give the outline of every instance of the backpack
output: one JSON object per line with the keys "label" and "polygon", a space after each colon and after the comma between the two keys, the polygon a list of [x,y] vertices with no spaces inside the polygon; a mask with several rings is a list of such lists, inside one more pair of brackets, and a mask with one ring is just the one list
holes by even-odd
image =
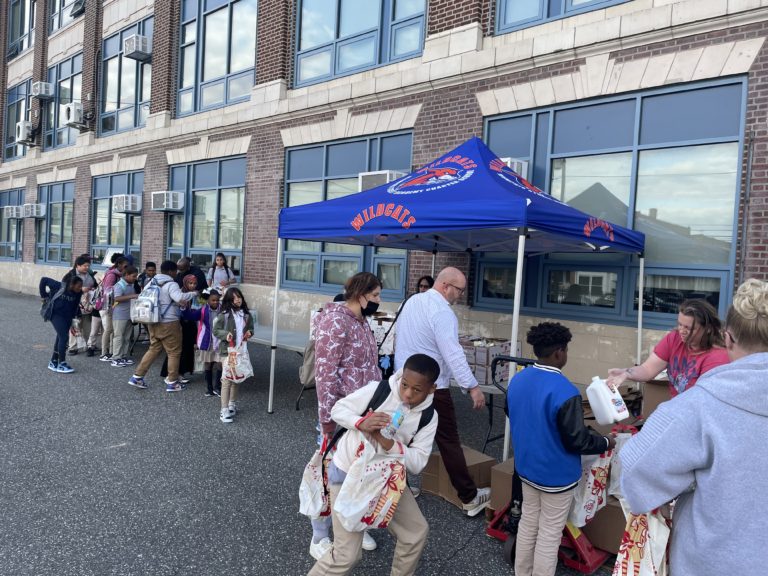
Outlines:
{"label": "backpack", "polygon": [[110,311],[114,305],[114,284],[108,288],[104,288],[103,284],[107,277],[110,273],[114,274],[113,269],[109,269],[101,283],[99,284],[94,292],[92,299],[93,305],[93,309],[100,311],[105,310]]}
{"label": "backpack", "polygon": [[52,294],[50,293],[43,301],[41,308],[40,313],[44,322],[47,322],[51,320],[53,314],[54,302],[65,292],[67,285],[62,283],[60,288],[56,292]]}
{"label": "backpack", "polygon": [[[375,411],[387,398],[391,392],[388,379],[382,379],[379,383],[375,392],[364,411],[360,414],[363,416],[370,410]],[[418,426],[416,431],[408,446],[412,443],[417,434],[427,425],[432,421],[434,413],[434,405],[431,405],[421,412]],[[325,459],[339,440],[348,429],[342,427],[341,429],[337,431],[327,446],[323,458]]]}
{"label": "backpack", "polygon": [[136,299],[131,300],[130,316],[132,322],[147,324],[154,324],[159,323],[173,304],[172,300],[161,312],[160,307],[161,287],[168,283],[166,282],[161,285],[153,278],[144,288]]}

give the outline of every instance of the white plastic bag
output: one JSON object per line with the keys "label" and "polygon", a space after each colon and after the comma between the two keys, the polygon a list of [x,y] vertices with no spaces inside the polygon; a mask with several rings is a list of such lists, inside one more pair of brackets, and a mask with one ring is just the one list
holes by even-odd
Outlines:
{"label": "white plastic bag", "polygon": [[361,455],[351,465],[334,504],[333,509],[344,528],[351,532],[357,532],[372,528],[386,528],[393,516],[406,485],[406,472],[402,455],[393,456],[378,453],[373,445],[364,439]]}
{"label": "white plastic bag", "polygon": [[636,515],[631,513],[626,503],[622,498],[621,503],[627,518],[627,524],[620,545],[613,571],[613,576],[668,576],[668,571],[666,553],[667,545],[670,534],[670,527],[668,522],[657,509],[647,514]]}
{"label": "white plastic bag", "polygon": [[229,347],[227,356],[223,364],[223,378],[235,383],[241,383],[253,375],[253,369],[250,360],[246,342],[242,342],[239,347]]}
{"label": "white plastic bag", "polygon": [[599,455],[592,455],[582,456],[582,476],[576,489],[571,509],[567,520],[578,527],[582,527],[593,518],[598,511],[606,505],[607,497],[607,487],[609,476],[609,470],[613,456],[613,451],[609,450]]}
{"label": "white plastic bag", "polygon": [[76,348],[79,352],[84,352],[87,348],[87,344],[86,340],[83,336],[81,326],[81,321],[78,317],[72,320],[70,331],[76,342]]}
{"label": "white plastic bag", "polygon": [[614,448],[614,457],[611,462],[610,475],[608,490],[608,495],[621,499],[621,494],[620,480],[621,478],[621,462],[618,456],[623,446],[633,435],[637,433],[637,428],[630,426],[619,425],[614,427],[611,432],[614,434],[616,444]]}
{"label": "white plastic bag", "polygon": [[314,519],[330,515],[330,502],[327,487],[327,475],[326,468],[323,464],[323,456],[325,449],[324,443],[313,455],[304,470],[299,490],[300,513]]}

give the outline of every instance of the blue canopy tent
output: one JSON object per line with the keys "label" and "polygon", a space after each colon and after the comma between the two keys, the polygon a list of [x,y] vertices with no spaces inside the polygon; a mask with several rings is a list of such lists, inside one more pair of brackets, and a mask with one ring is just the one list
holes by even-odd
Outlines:
{"label": "blue canopy tent", "polygon": [[[512,341],[517,341],[524,254],[556,252],[624,252],[640,254],[640,294],[642,292],[644,235],[587,214],[560,201],[536,188],[509,168],[479,138],[475,137],[413,173],[386,184],[355,194],[331,200],[282,209],[279,216],[278,257],[273,315],[273,345],[269,408],[271,413],[277,324],[276,319],[282,239],[297,239],[429,251],[489,251],[518,252],[513,308]],[[642,327],[642,305],[638,314],[638,363],[640,355],[640,334]]]}

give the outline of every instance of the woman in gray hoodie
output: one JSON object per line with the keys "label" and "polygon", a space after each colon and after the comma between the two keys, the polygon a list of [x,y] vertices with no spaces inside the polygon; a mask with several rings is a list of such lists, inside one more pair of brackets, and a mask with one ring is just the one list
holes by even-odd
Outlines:
{"label": "woman in gray hoodie", "polygon": [[700,377],[695,387],[658,407],[638,434],[623,447],[620,453],[622,468],[621,490],[634,513],[645,513],[677,498],[673,519],[670,555],[670,572],[675,575],[716,576],[731,574],[742,576],[765,574],[768,563],[765,528],[768,511],[768,407],[768,283],[750,278],[739,287],[727,316],[723,335],[731,363],[717,367]]}

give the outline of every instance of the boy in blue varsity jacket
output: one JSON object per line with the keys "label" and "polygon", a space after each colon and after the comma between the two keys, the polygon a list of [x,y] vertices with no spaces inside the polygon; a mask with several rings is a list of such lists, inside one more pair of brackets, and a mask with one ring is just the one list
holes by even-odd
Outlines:
{"label": "boy in blue varsity jacket", "polygon": [[584,425],[581,396],[578,389],[560,372],[567,362],[568,344],[572,337],[569,329],[557,323],[545,322],[531,328],[527,335],[527,342],[532,345],[537,362],[515,375],[510,381],[507,393],[510,426],[514,448],[516,470],[522,481],[523,489],[522,516],[517,533],[515,567],[515,576],[546,576],[555,574],[559,546],[576,487],[582,473],[580,454],[600,454],[616,445],[611,436],[602,436]]}

